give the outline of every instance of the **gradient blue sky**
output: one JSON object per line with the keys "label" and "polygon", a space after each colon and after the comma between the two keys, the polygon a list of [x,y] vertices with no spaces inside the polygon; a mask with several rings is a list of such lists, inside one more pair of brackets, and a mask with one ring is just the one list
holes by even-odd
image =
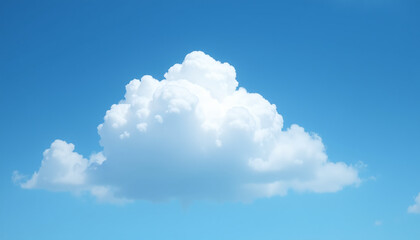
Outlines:
{"label": "gradient blue sky", "polygon": [[[244,1],[152,1],[137,2],[121,1],[4,1],[0,2],[0,100],[1,104],[0,139],[0,239],[289,239],[399,239],[414,240],[420,237],[420,215],[406,213],[420,190],[420,26],[420,2],[405,0],[327,0],[263,1],[252,2]],[[202,50],[218,60],[232,64],[236,68],[239,84],[251,92],[257,92],[276,105],[287,126],[297,123],[322,136],[330,160],[355,164],[360,161],[367,165],[359,173],[364,182],[358,187],[348,187],[336,193],[290,193],[286,196],[261,199],[248,203],[198,201],[186,206],[177,201],[154,203],[143,201],[122,205],[99,203],[91,197],[37,190],[23,190],[11,180],[13,170],[31,173],[39,168],[43,152],[56,137],[74,143],[78,152],[86,156],[100,149],[96,127],[102,121],[106,110],[121,99],[126,84],[132,79],[149,74],[160,80],[170,66],[183,60],[185,54],[195,50]]]}

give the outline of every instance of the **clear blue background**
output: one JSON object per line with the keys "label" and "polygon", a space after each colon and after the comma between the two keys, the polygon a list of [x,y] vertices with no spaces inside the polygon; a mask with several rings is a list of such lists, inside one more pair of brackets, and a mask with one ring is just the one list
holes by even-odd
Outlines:
{"label": "clear blue background", "polygon": [[[0,239],[259,239],[323,239],[395,239],[416,240],[420,238],[420,215],[407,214],[407,207],[412,204],[420,188],[420,2],[415,0],[351,0],[239,1],[21,1],[1,0],[0,8]],[[11,177],[14,169],[29,175],[39,168],[43,152],[56,137],[74,143],[78,152],[86,156],[100,150],[96,126],[101,123],[106,110],[123,97],[125,83],[148,73],[161,80],[168,68],[193,50],[202,50],[218,60],[231,63],[236,69],[239,84],[252,92],[257,92],[276,105],[284,118],[286,127],[296,123],[320,135],[325,143],[330,160],[356,164],[359,160],[368,165],[360,173],[364,181],[358,188],[350,187],[333,194],[291,193],[287,196],[258,200],[252,203],[195,202],[187,207],[176,201],[164,203],[138,202],[122,206],[98,203],[90,197],[36,190],[24,190],[13,184]],[[375,226],[374,221],[382,221],[382,226]]]}

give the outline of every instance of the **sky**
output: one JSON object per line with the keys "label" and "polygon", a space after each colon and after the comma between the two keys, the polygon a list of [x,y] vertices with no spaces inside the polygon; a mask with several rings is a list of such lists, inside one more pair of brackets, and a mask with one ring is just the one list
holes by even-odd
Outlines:
{"label": "sky", "polygon": [[256,1],[6,1],[0,1],[0,102],[2,106],[0,124],[0,239],[297,239],[418,239],[420,235],[420,124],[420,27],[420,2],[412,0],[330,0]]}

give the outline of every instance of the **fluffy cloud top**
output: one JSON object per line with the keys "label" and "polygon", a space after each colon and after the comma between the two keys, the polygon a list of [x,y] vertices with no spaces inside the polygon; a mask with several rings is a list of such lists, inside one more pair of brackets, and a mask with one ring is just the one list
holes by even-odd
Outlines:
{"label": "fluffy cloud top", "polygon": [[420,214],[420,192],[415,199],[415,203],[413,205],[409,206],[408,211],[409,213],[413,213]]}
{"label": "fluffy cloud top", "polygon": [[319,192],[335,192],[349,185],[358,184],[360,180],[356,169],[344,163],[329,161],[322,140],[318,135],[306,132],[302,127],[295,125],[283,130],[283,117],[277,113],[276,107],[257,93],[249,93],[243,88],[238,88],[235,69],[227,63],[222,63],[201,52],[197,51],[187,55],[182,64],[176,64],[170,68],[161,81],[146,75],[139,80],[135,79],[126,85],[125,97],[117,104],[112,105],[105,115],[103,123],[97,127],[103,151],[87,159],[75,152],[73,145],[60,140],[54,141],[49,149],[44,152],[44,157],[39,170],[27,181],[20,184],[25,188],[39,188],[66,191],[88,191],[99,198],[107,199],[136,199],[157,200],[178,199],[186,201],[200,199],[249,201],[256,198],[287,194],[288,190]]}

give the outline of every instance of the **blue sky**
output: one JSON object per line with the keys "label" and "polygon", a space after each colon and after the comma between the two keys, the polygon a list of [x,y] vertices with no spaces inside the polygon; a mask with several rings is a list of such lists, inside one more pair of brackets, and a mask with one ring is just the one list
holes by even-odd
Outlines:
{"label": "blue sky", "polygon": [[[310,0],[290,1],[227,2],[221,1],[144,2],[68,1],[0,1],[0,100],[2,107],[0,122],[0,239],[249,239],[417,239],[420,235],[420,215],[407,212],[420,191],[420,154],[418,150],[420,129],[420,47],[420,3],[416,1]],[[338,191],[323,193],[290,190],[285,196],[257,197],[250,202],[233,201],[224,199],[196,200],[186,203],[180,198],[154,203],[147,198],[124,204],[103,202],[86,192],[53,191],[44,184],[37,189],[23,189],[11,180],[14,170],[29,176],[39,170],[44,151],[56,138],[75,144],[75,151],[87,158],[93,153],[102,151],[97,126],[103,122],[106,111],[123,98],[126,85],[133,79],[148,74],[161,81],[170,67],[183,61],[187,54],[199,49],[219,61],[231,64],[236,70],[236,79],[248,92],[257,93],[276,106],[284,121],[284,130],[295,124],[320,135],[330,162],[342,162],[357,169],[361,184],[348,184]],[[199,187],[195,181],[188,181],[185,186]]]}

